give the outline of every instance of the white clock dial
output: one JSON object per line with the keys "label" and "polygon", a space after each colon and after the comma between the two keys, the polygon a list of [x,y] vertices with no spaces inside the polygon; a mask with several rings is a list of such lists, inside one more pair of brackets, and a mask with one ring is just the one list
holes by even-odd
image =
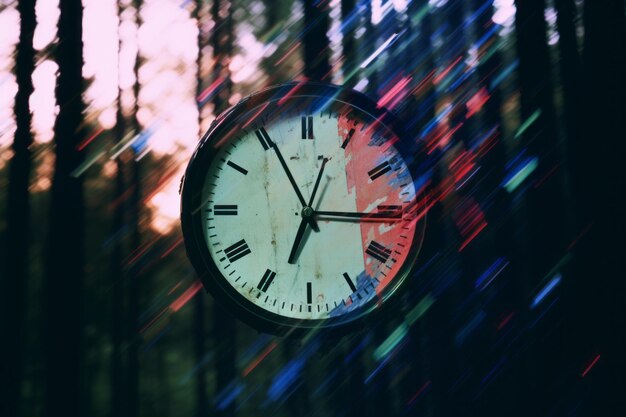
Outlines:
{"label": "white clock dial", "polygon": [[378,287],[386,282],[410,245],[414,231],[402,220],[360,222],[353,219],[319,215],[316,219],[319,232],[307,226],[292,264],[289,259],[303,214],[303,206],[276,154],[277,147],[305,201],[309,202],[321,165],[325,165],[312,207],[315,211],[350,213],[374,213],[387,210],[400,211],[415,199],[415,189],[406,165],[393,146],[376,144],[368,134],[368,126],[330,112],[312,114],[289,114],[265,124],[258,124],[238,134],[218,152],[207,172],[203,193],[203,224],[207,249],[225,280],[246,299],[263,309],[279,315],[297,319],[323,319],[365,302],[376,295]]}
{"label": "white clock dial", "polygon": [[218,117],[198,146],[188,166],[182,186],[181,222],[187,253],[206,288],[243,320],[260,330],[283,334],[292,330],[297,334],[312,328],[346,329],[360,323],[393,295],[413,270],[424,232],[424,206],[414,177],[420,145],[406,138],[397,118],[360,93],[325,84],[313,83],[293,83],[269,89],[249,97]]}

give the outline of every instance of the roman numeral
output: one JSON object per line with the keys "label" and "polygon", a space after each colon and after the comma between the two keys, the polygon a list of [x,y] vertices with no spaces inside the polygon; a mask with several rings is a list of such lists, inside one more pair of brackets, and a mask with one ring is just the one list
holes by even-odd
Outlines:
{"label": "roman numeral", "polygon": [[310,304],[312,303],[312,286],[311,282],[307,282],[307,303]]}
{"label": "roman numeral", "polygon": [[343,273],[343,276],[348,284],[353,293],[357,291],[357,289],[352,280],[348,274],[349,273]]}
{"label": "roman numeral", "polygon": [[313,128],[313,117],[311,116],[303,116],[301,119],[302,126],[301,127],[302,139],[314,139]]}
{"label": "roman numeral", "polygon": [[392,169],[391,166],[388,161],[385,161],[368,172],[368,174],[372,181],[383,175],[388,172]]}
{"label": "roman numeral", "polygon": [[261,129],[255,130],[255,133],[261,144],[266,152],[271,146],[272,148],[273,144],[268,134],[264,128],[264,127],[259,128]]}
{"label": "roman numeral", "polygon": [[401,218],[402,216],[402,206],[400,205],[380,205],[376,207],[379,214],[382,213],[389,215],[390,218]]}
{"label": "roman numeral", "polygon": [[231,161],[229,161],[228,160],[227,165],[238,171],[244,175],[247,175],[248,171],[242,167]]}
{"label": "roman numeral", "polygon": [[276,272],[274,272],[269,269],[267,269],[264,274],[261,280],[257,286],[257,289],[261,290],[262,292],[266,292],[268,289],[273,280],[276,275]]}
{"label": "roman numeral", "polygon": [[386,263],[392,251],[388,249],[382,245],[375,241],[371,241],[367,249],[366,248],[366,253],[372,257],[378,260],[382,263]]}
{"label": "roman numeral", "polygon": [[251,253],[251,251],[248,246],[244,239],[243,239],[225,249],[224,252],[228,258],[231,263],[236,261],[241,258]]}
{"label": "roman numeral", "polygon": [[341,148],[345,149],[350,141],[355,132],[355,130],[353,127],[348,133],[344,141],[341,146]]}
{"label": "roman numeral", "polygon": [[238,213],[237,209],[238,205],[215,205],[214,208],[214,215],[237,215]]}

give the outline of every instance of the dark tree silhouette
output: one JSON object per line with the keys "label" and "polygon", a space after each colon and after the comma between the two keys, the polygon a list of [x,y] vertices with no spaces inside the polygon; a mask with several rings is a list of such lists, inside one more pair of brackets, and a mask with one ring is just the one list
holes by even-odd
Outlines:
{"label": "dark tree silhouette", "polygon": [[[126,410],[128,417],[138,417],[140,413],[140,376],[139,349],[141,342],[139,331],[140,313],[140,299],[141,259],[134,261],[128,268],[125,276],[128,282],[128,313],[126,331],[127,345],[126,391],[127,395]],[[141,180],[141,165],[134,154],[129,163],[130,176],[129,221],[131,251],[139,251],[141,244],[141,235],[140,224],[142,187]],[[141,64],[141,54],[138,48],[134,66],[135,81],[133,87],[134,108],[132,117],[130,121],[130,129],[136,134],[140,134],[141,127],[137,117],[139,109],[139,94],[140,90],[139,71]],[[143,0],[133,0],[132,5],[135,11],[135,24],[138,31],[142,24],[141,9],[143,5]],[[141,152],[140,146],[135,152],[137,154]]]}
{"label": "dark tree silhouette", "polygon": [[[213,82],[220,80],[218,90],[213,97],[214,112],[216,116],[226,109],[232,92],[232,83],[228,66],[232,53],[234,33],[233,28],[233,6],[231,1],[225,0],[214,0],[211,9],[211,16],[214,22],[214,27],[210,39],[213,50]],[[213,312],[213,332],[216,367],[216,396],[224,394],[236,375],[236,322],[231,313],[218,302],[215,302]],[[227,408],[214,410],[214,415],[227,417],[235,415],[235,405],[233,401]]]}
{"label": "dark tree silhouette", "polygon": [[330,51],[329,40],[327,35],[329,24],[328,9],[329,5],[327,0],[316,1],[314,0],[304,0],[304,19],[303,38],[302,40],[304,48],[304,74],[308,79],[315,80],[323,80],[330,76]]}
{"label": "dark tree silhouette", "polygon": [[[116,170],[115,187],[113,199],[113,227],[112,234],[115,240],[111,256],[111,282],[112,290],[111,341],[112,345],[111,358],[111,415],[123,416],[126,402],[125,377],[125,364],[123,352],[124,348],[125,297],[125,279],[124,260],[126,253],[123,236],[123,231],[126,226],[125,217],[126,208],[125,193],[127,189],[126,172],[126,163],[119,156],[116,160]],[[127,125],[123,111],[122,100],[122,89],[118,87],[116,124],[115,129],[116,141],[119,145],[126,134]],[[122,2],[118,0],[117,4],[118,24],[118,36],[124,9]],[[118,46],[118,58],[122,49],[123,43],[120,35]]]}
{"label": "dark tree silhouette", "polygon": [[358,56],[359,48],[357,47],[356,34],[356,30],[359,26],[361,22],[357,13],[356,0],[341,0],[341,7],[342,26],[343,36],[342,42],[343,50],[343,70],[345,82],[344,85],[348,87],[353,87],[358,81],[358,65],[359,67]]}
{"label": "dark tree silhouette", "polygon": [[587,308],[572,312],[578,321],[572,336],[573,352],[579,363],[589,362],[595,355],[600,355],[605,365],[594,370],[594,383],[585,394],[587,399],[581,409],[580,415],[589,414],[601,408],[606,416],[617,416],[624,411],[625,365],[622,354],[626,349],[623,331],[626,325],[623,307],[623,295],[626,291],[623,275],[624,267],[626,218],[623,206],[623,191],[626,187],[626,175],[623,168],[623,156],[626,152],[626,143],[623,138],[626,107],[624,103],[626,63],[626,21],[623,2],[616,0],[588,1],[584,3],[584,38],[582,106],[584,117],[583,135],[573,144],[575,169],[584,174],[579,176],[581,195],[579,206],[581,225],[588,224],[590,228],[574,247],[577,274],[573,291],[579,306],[582,302]]}
{"label": "dark tree silhouette", "polygon": [[15,71],[18,90],[15,99],[14,111],[16,123],[16,130],[12,149],[14,154],[10,163],[7,202],[6,256],[2,272],[3,277],[0,282],[1,306],[1,333],[8,336],[0,345],[0,357],[4,358],[1,365],[0,414],[19,417],[20,413],[25,326],[26,297],[29,273],[29,241],[31,230],[29,192],[31,165],[31,152],[29,148],[33,141],[31,130],[32,117],[29,104],[29,100],[33,90],[32,74],[34,69],[34,60],[33,37],[36,24],[35,7],[35,0],[20,0],[17,5],[20,16],[20,33],[15,62]]}
{"label": "dark tree silhouette", "polygon": [[83,112],[85,108],[82,97],[84,86],[82,75],[82,6],[80,0],[65,0],[60,3],[60,16],[58,24],[58,43],[56,54],[59,71],[56,88],[56,97],[60,110],[54,126],[54,139],[56,155],[55,168],[51,189],[50,220],[45,257],[44,295],[45,299],[45,384],[44,417],[64,416],[77,417],[82,415],[84,394],[83,377],[83,319],[82,310],[84,271],[84,213],[83,178],[74,176],[73,172],[83,160],[83,153],[77,149],[84,137]]}
{"label": "dark tree silhouette", "polygon": [[[196,358],[198,368],[195,375],[196,379],[196,417],[204,417],[209,415],[207,388],[207,374],[205,364],[207,331],[205,318],[207,311],[205,306],[206,300],[206,293],[201,291],[195,296],[194,305],[194,347]],[[207,42],[206,38],[203,32],[203,26],[202,21],[205,16],[205,10],[202,0],[196,0],[193,16],[196,22],[198,31],[197,40],[198,54],[196,60],[196,98],[200,96],[204,88],[203,77],[203,50]],[[198,137],[202,137],[203,133],[202,128],[202,109],[203,103],[197,101],[198,105],[198,127],[199,125]]]}

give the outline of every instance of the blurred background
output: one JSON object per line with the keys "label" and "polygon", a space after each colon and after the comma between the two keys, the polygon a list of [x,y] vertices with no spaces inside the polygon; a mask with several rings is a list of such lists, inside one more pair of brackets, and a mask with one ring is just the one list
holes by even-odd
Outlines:
{"label": "blurred background", "polygon": [[[1,0],[0,5],[0,413],[1,417],[40,416],[555,416],[623,416],[626,409],[625,283],[624,132],[625,20],[623,0],[74,0]],[[332,341],[315,332],[296,342],[259,333],[235,319],[203,291],[185,255],[179,224],[179,181],[196,143],[217,114],[247,95],[266,86],[296,79],[321,80],[356,88],[403,117],[414,141],[423,141],[428,157],[420,168],[428,183],[426,240],[408,290],[397,302],[401,312],[380,318],[363,330]]]}

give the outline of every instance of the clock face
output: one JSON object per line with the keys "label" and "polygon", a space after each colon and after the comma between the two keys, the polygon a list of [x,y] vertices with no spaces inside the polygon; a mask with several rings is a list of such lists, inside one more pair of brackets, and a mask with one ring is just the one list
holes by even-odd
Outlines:
{"label": "clock face", "polygon": [[411,168],[414,156],[402,137],[385,118],[392,117],[359,94],[320,84],[293,84],[269,90],[247,99],[218,119],[199,145],[184,179],[182,218],[184,236],[189,255],[207,288],[218,298],[226,302],[247,322],[262,330],[283,331],[294,328],[335,327],[345,325],[364,317],[389,297],[409,274],[422,241],[424,217],[420,210],[420,191]]}

